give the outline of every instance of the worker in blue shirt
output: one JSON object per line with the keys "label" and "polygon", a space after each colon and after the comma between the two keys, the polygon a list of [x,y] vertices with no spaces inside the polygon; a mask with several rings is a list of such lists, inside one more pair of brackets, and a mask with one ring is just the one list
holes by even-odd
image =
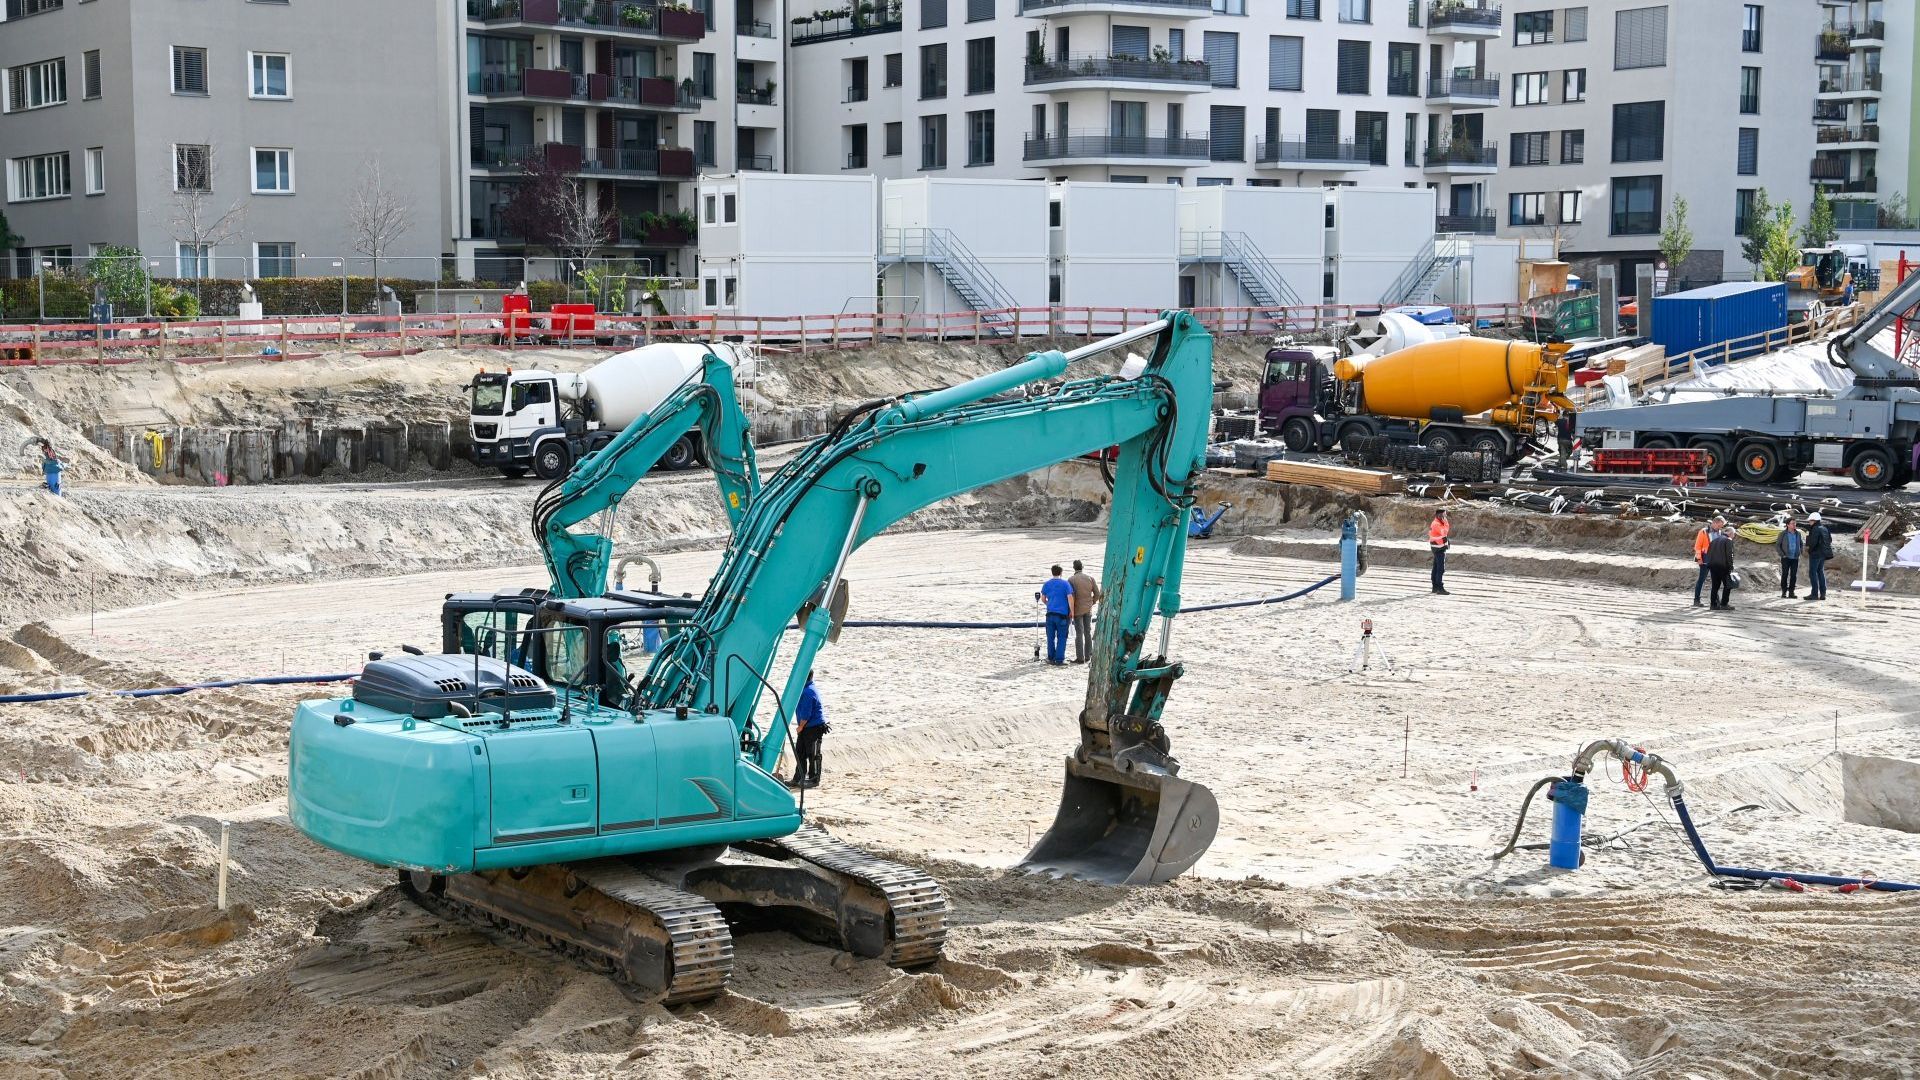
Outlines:
{"label": "worker in blue shirt", "polygon": [[41,463],[44,483],[47,489],[56,496],[63,496],[62,483],[63,465],[49,441],[42,438],[39,445],[44,458]]}
{"label": "worker in blue shirt", "polygon": [[821,779],[823,738],[830,730],[821,698],[814,684],[812,673],[809,672],[796,709],[796,720],[799,726],[795,749],[795,774],[789,786],[797,788],[812,788],[818,786]]}
{"label": "worker in blue shirt", "polygon": [[1036,599],[1044,601],[1046,612],[1046,628],[1047,662],[1054,666],[1064,666],[1069,628],[1074,614],[1073,590],[1069,581],[1062,577],[1062,567],[1056,564],[1051,567],[1051,577],[1045,581],[1036,595]]}

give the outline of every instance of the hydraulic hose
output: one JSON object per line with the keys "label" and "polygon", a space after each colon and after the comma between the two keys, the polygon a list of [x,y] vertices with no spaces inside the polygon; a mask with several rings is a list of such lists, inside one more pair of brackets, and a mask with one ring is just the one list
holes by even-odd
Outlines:
{"label": "hydraulic hose", "polygon": [[1490,860],[1497,861],[1516,850],[1532,800],[1541,789],[1564,778],[1554,775],[1548,775],[1536,781],[1529,789],[1523,801],[1512,833],[1506,843],[1500,851],[1490,856]]}
{"label": "hydraulic hose", "polygon": [[[1000,621],[928,620],[845,620],[841,626],[849,628],[901,628],[979,630],[1032,629],[1045,624],[1034,620]],[[1214,611],[1274,604],[1288,601],[1307,595],[1339,580],[1338,575],[1332,575],[1304,588],[1283,595],[1186,606],[1179,608],[1176,614]],[[790,631],[798,628],[798,624],[789,624],[786,629]]]}
{"label": "hydraulic hose", "polygon": [[229,688],[252,685],[320,684],[352,680],[359,677],[359,672],[337,674],[285,675],[222,680],[148,689],[104,691],[76,690],[8,695],[0,695],[0,704],[20,704],[72,699],[94,695],[139,698],[179,695],[194,691]]}

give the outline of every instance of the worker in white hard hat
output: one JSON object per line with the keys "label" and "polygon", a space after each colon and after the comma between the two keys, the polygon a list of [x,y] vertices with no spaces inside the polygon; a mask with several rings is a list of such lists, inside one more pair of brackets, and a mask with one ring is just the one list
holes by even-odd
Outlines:
{"label": "worker in white hard hat", "polygon": [[1833,555],[1832,536],[1820,513],[1816,511],[1808,516],[1809,527],[1806,547],[1809,591],[1804,600],[1825,600],[1827,596],[1827,584],[1825,564]]}

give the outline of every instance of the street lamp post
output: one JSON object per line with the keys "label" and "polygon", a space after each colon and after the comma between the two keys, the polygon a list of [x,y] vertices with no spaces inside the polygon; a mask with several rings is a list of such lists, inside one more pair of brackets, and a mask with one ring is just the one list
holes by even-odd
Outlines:
{"label": "street lamp post", "polygon": [[344,322],[348,314],[348,279],[344,260],[338,259],[332,261],[333,268],[340,270],[342,286],[342,306],[341,313]]}
{"label": "street lamp post", "polygon": [[153,271],[161,265],[158,259],[153,260],[146,260],[143,269],[145,273],[146,295],[146,319],[151,322],[153,316],[153,290],[154,284]]}
{"label": "street lamp post", "polygon": [[45,286],[46,274],[52,269],[54,264],[51,259],[43,259],[40,264],[41,270],[38,282],[39,304],[39,322],[44,324],[46,320],[45,303]]}

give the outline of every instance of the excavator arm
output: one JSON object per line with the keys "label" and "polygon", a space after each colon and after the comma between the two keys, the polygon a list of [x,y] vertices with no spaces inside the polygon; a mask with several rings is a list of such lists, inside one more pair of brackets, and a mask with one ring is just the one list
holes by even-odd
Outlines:
{"label": "excavator arm", "polygon": [[1883,385],[1908,386],[1913,378],[1913,370],[1905,366],[1898,357],[1889,356],[1871,344],[1879,333],[1920,305],[1920,273],[1915,273],[1897,284],[1851,327],[1830,340],[1828,348],[1829,359],[1835,366],[1850,369],[1860,378],[1885,381]]}
{"label": "excavator arm", "polygon": [[[1181,873],[1203,854],[1217,827],[1218,812],[1205,788],[1179,779],[1158,718],[1179,666],[1165,659],[1171,615],[1178,609],[1180,574],[1195,477],[1203,461],[1213,391],[1210,337],[1188,313],[1169,313],[1158,322],[1071,353],[1044,352],[1001,372],[956,387],[865,406],[771,478],[746,513],[698,611],[665,645],[634,692],[633,711],[680,708],[730,717],[752,762],[772,771],[813,657],[833,628],[832,603],[852,551],[901,518],[946,498],[1109,446],[1119,446],[1103,585],[1106,595],[1096,632],[1080,747],[1068,762],[1069,788],[1056,826],[1035,850],[1035,864],[1110,881],[1161,881]],[[755,720],[782,631],[797,611],[803,634],[765,734]],[[1149,338],[1156,339],[1150,359],[1132,358],[1120,374],[1055,382],[1072,362]],[[1163,621],[1157,655],[1143,660],[1149,622],[1157,609]]]}
{"label": "excavator arm", "polygon": [[[731,366],[709,352],[698,371],[649,414],[628,425],[606,446],[582,459],[571,473],[542,490],[534,505],[533,532],[549,570],[552,598],[571,599],[601,595],[605,591],[613,553],[612,522],[619,503],[688,429],[699,428],[727,515],[737,527],[755,495],[758,481],[749,423],[739,407]],[[600,531],[574,531],[576,526],[601,514]]]}

